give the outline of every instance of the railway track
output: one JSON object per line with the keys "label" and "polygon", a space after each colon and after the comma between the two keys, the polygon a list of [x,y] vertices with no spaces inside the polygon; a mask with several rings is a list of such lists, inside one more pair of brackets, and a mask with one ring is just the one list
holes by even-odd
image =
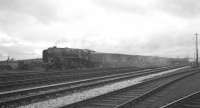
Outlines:
{"label": "railway track", "polygon": [[50,72],[29,72],[17,73],[13,73],[1,74],[0,72],[0,77],[3,82],[7,81],[18,80],[25,79],[34,78],[38,78],[39,76],[43,76],[43,77],[48,75],[51,76],[55,76],[55,72],[56,73],[57,73],[56,75],[71,75],[86,74],[90,74],[98,72],[108,72],[108,73],[112,71],[115,71],[113,72],[120,70],[126,71],[127,69],[127,71],[130,70],[136,70],[145,69],[143,68],[128,67],[126,68],[118,68],[102,69],[84,69],[86,70],[82,69],[78,70],[79,69],[75,70],[60,71]]}
{"label": "railway track", "polygon": [[[58,71],[43,71],[39,72],[35,71],[17,72],[18,73],[10,72],[4,73],[0,73],[0,82],[2,82],[9,81],[14,79],[15,80],[27,79],[32,78],[38,78],[39,76],[43,76],[43,77],[48,75],[51,76],[55,76],[55,72],[56,73],[57,73],[56,75],[73,75],[86,74],[90,74],[100,72],[108,72],[105,74],[121,71],[135,71],[145,69],[149,69],[160,68],[158,67],[148,67],[144,68],[132,67],[121,67],[119,68],[104,68],[88,69],[78,69],[74,70]],[[170,67],[182,67],[180,66],[167,66]]]}
{"label": "railway track", "polygon": [[[86,79],[97,77],[99,77],[111,75],[115,75],[119,74],[130,73],[132,74],[133,71],[136,71],[140,69],[127,68],[128,69],[124,68],[120,69],[114,69],[104,70],[100,70],[96,72],[85,72],[87,73],[82,72],[78,73],[79,72],[73,73],[75,72],[69,73],[63,73],[65,72],[59,73],[51,73],[50,75],[46,74],[25,76],[19,77],[17,81],[16,79],[15,81],[16,77],[14,77],[14,80],[9,80],[9,77],[5,77],[5,79],[8,79],[3,82],[0,82],[0,92],[5,91],[16,89],[32,87],[36,86],[40,86],[49,84],[53,84],[65,82],[69,82]],[[176,68],[178,67],[162,67],[157,69],[163,70]],[[147,69],[148,71],[153,69]]]}
{"label": "railway track", "polygon": [[159,108],[200,108],[200,91],[193,93],[189,95],[179,99],[175,101],[161,107]]}
{"label": "railway track", "polygon": [[136,70],[141,69],[152,68],[152,69],[157,67],[148,67],[144,68],[132,67],[120,67],[118,68],[97,68],[85,69],[81,69],[65,70],[58,70],[42,71],[30,71],[14,72],[10,71],[5,73],[0,73],[0,78],[8,77],[12,77],[10,78],[15,77],[13,78],[20,77],[28,76],[32,75],[30,76],[45,75],[54,75],[54,73],[63,74],[67,74],[65,73],[72,74],[80,74],[80,70],[83,73],[94,73],[100,71],[106,71],[121,70],[128,70],[132,69]]}
{"label": "railway track", "polygon": [[[0,82],[0,91],[7,91],[9,90],[22,88],[34,86],[38,86],[46,84],[52,84],[64,82],[68,81],[68,82],[77,80],[86,79],[94,77],[98,77],[103,76],[116,74],[123,73],[127,73],[133,71],[142,70],[144,70],[140,68],[128,67],[129,68],[104,69],[92,69],[87,71],[85,70],[80,70],[79,72],[75,71],[63,72],[56,72],[56,75],[55,72],[51,72],[43,73],[45,72],[39,73],[30,73],[23,75],[24,74],[17,75],[19,74],[5,75],[0,75],[0,80],[3,80],[1,81]],[[98,70],[96,71],[91,71],[93,70]]]}
{"label": "railway track", "polygon": [[72,82],[62,83],[50,85],[43,86],[16,90],[4,92],[0,92],[0,106],[3,107],[7,107],[15,105],[17,106],[29,103],[31,103],[33,99],[34,101],[38,99],[40,100],[40,99],[48,97],[55,97],[55,95],[64,93],[69,92],[67,93],[72,92],[75,90],[79,90],[84,88],[84,89],[98,86],[120,81],[138,77],[151,74],[156,73],[167,70],[169,70],[173,67],[167,68],[160,68],[152,70],[145,70],[136,72],[132,72],[128,73],[114,75],[108,76],[100,77],[89,79]]}
{"label": "railway track", "polygon": [[[106,94],[93,98],[83,101],[75,103],[62,107],[63,108],[133,108],[136,103],[143,100],[144,98],[154,94],[155,93],[169,85],[177,81],[189,76],[193,75],[199,71],[200,70],[189,70],[192,72],[188,73],[187,73],[188,71],[183,72],[185,73],[176,73],[162,77],[156,78],[140,84],[123,89],[110,93]],[[178,108],[184,108],[182,107],[175,107]]]}

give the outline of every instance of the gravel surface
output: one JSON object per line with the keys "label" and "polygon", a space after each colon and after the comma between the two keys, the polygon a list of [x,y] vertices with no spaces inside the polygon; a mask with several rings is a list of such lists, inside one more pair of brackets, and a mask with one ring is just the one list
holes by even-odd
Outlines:
{"label": "gravel surface", "polygon": [[141,102],[136,104],[134,107],[135,108],[158,108],[166,104],[183,97],[197,91],[200,91],[200,73],[196,74],[181,80],[163,89],[159,92],[150,96]]}
{"label": "gravel surface", "polygon": [[76,93],[75,93],[65,96],[54,99],[52,99],[45,101],[39,102],[24,106],[19,107],[22,108],[52,108],[59,107],[70,104],[76,102],[80,101],[97,96],[120,89],[134,85],[142,82],[147,79],[162,75],[166,74],[171,73],[177,70],[181,69],[183,68],[178,68],[180,69],[175,69],[154,74],[145,76],[132,79],[115,83],[108,85],[107,85],[100,87],[89,90]]}

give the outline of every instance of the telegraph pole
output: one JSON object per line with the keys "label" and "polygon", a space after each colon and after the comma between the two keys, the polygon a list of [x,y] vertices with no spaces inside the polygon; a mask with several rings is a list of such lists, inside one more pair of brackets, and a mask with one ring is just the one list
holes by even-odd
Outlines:
{"label": "telegraph pole", "polygon": [[195,42],[196,50],[196,66],[199,66],[198,59],[198,35],[200,34],[196,33],[195,32],[196,40],[196,44]]}

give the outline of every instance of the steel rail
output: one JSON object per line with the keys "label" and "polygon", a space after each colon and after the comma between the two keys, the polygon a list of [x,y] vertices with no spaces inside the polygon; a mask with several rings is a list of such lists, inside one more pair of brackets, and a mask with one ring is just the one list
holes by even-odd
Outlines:
{"label": "steel rail", "polygon": [[[170,77],[174,77],[174,75],[181,75],[181,77],[179,77],[167,83],[163,84],[159,86],[149,90],[143,93],[142,95],[134,97],[135,96],[131,97],[131,95],[126,95],[126,92],[123,92],[131,88],[134,89],[133,87],[140,86],[146,84],[148,85],[149,82],[157,80],[163,80],[161,79],[165,77],[161,77],[146,81],[143,83],[130,87],[117,91],[116,91],[112,93],[105,94],[101,96],[93,98],[76,103],[68,105],[62,108],[80,108],[85,105],[87,107],[93,107],[95,106],[87,106],[87,104],[94,103],[96,103],[92,100],[106,100],[106,98],[109,97],[114,97],[120,94],[124,94],[124,98],[123,95],[118,96],[118,98],[114,98],[115,100],[120,101],[120,96],[123,99],[127,97],[128,100],[121,102],[123,103],[118,102],[114,102],[114,103],[111,102],[107,105],[103,103],[98,106],[98,105],[94,107],[108,108],[130,108],[134,107],[134,103],[135,105],[136,103],[153,94],[165,87],[175,82],[184,78],[192,75],[197,73],[199,71],[197,70],[191,69],[191,71],[193,72],[187,73],[188,71],[183,72],[179,73],[175,73],[170,75],[164,76],[170,78]],[[136,94],[135,94],[133,95],[138,95]],[[109,99],[107,100],[108,102],[109,100]]]}
{"label": "steel rail", "polygon": [[[94,77],[98,77],[102,76],[118,74],[124,72],[122,73],[127,73],[133,71],[139,71],[137,70],[127,68],[129,69],[122,69],[116,70],[118,69],[110,70],[108,74],[108,70],[103,70],[92,73],[93,74],[87,73],[82,73],[82,72],[79,74],[71,74],[65,73],[61,75],[58,75],[54,73],[54,76],[50,76],[48,75],[44,76],[42,75],[38,76],[35,78],[29,78],[30,76],[28,77],[29,79],[26,78],[27,76],[22,77],[22,79],[21,80],[17,80],[2,82],[0,82],[0,92],[4,91],[4,90],[8,91],[10,89],[17,89],[21,86],[23,86],[23,87],[27,85],[29,86],[31,83],[31,85],[36,84],[34,85],[38,86],[46,84],[52,84],[64,82],[70,82],[72,81],[86,79]],[[8,78],[5,79],[8,80]],[[142,68],[141,70],[143,70]],[[23,78],[25,77],[25,79]]]}
{"label": "steel rail", "polygon": [[[89,79],[86,77],[89,77],[87,73],[86,75],[82,76],[81,75],[79,76],[73,75],[75,76],[67,75],[53,77],[49,77],[48,79],[48,76],[45,78],[27,79],[29,80],[11,81],[13,82],[0,83],[0,89],[1,87],[0,91],[4,91],[3,88],[6,88],[6,92],[8,88],[12,88],[17,87],[29,85],[38,84],[38,83],[41,84],[46,84],[44,83],[48,84],[50,83],[55,84],[59,82],[60,83],[65,82],[63,81],[68,82],[72,82],[73,80],[70,81],[69,79],[71,78],[72,79],[76,79],[77,77],[81,77],[76,80]],[[173,69],[178,67],[163,67],[161,68],[155,68],[158,69],[164,69],[162,70],[169,69]],[[143,70],[138,70],[140,71],[135,71],[125,72],[126,73],[128,74],[128,73],[139,72]],[[124,74],[125,73],[120,72],[121,73],[116,73],[112,75]],[[149,70],[153,70],[151,69],[146,69]],[[124,72],[123,70],[120,71],[123,71]],[[98,73],[100,74],[102,73]],[[101,76],[103,75],[99,75]],[[97,76],[96,78],[98,78]]]}
{"label": "steel rail", "polygon": [[159,108],[182,108],[187,107],[190,108],[188,107],[193,108],[200,108],[200,101],[199,103],[200,95],[200,91],[199,91],[192,93],[179,99],[165,105]]}
{"label": "steel rail", "polygon": [[[1,98],[14,95],[23,94],[29,94],[29,93],[35,91],[33,92],[40,90],[47,90],[52,88],[56,88],[56,90],[47,92],[38,93],[30,95],[26,95],[18,97],[11,98],[7,100],[0,101],[0,105],[7,105],[13,103],[19,102],[21,101],[33,99],[43,97],[49,95],[55,94],[60,92],[64,92],[68,90],[73,90],[87,87],[96,86],[100,84],[105,84],[117,81],[124,80],[130,78],[146,75],[158,72],[165,71],[162,69],[158,69],[157,71],[155,70],[151,70],[150,72],[146,70],[145,73],[139,73],[135,74],[134,72],[132,73],[127,74],[122,74],[110,76],[103,77],[90,79],[68,83],[59,84],[40,87],[39,87],[28,89],[17,91],[5,92],[1,92],[0,94],[0,98]],[[62,87],[64,86],[64,88],[60,89],[57,88]],[[28,93],[24,93],[27,92],[29,92]]]}

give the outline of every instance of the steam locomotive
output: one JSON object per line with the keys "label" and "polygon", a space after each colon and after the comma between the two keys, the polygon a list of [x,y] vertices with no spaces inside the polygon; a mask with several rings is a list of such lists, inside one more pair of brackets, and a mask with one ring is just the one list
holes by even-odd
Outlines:
{"label": "steam locomotive", "polygon": [[90,56],[93,52],[94,53],[96,52],[91,50],[85,49],[79,49],[67,48],[63,48],[51,47],[53,48],[48,48],[48,49],[43,51],[43,61],[46,65],[47,68],[64,69],[75,68],[94,67],[92,66],[96,63],[92,63],[90,60]]}

